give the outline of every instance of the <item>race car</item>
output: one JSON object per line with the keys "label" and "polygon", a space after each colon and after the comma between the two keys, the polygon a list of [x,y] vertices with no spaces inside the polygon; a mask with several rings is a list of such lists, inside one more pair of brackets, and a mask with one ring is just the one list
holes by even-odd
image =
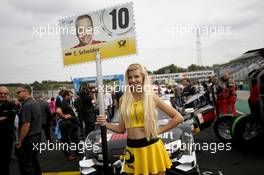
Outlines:
{"label": "race car", "polygon": [[[182,111],[182,115],[184,116],[188,116],[186,115],[191,114],[194,115],[197,123],[198,123],[200,129],[203,129],[209,127],[215,121],[216,117],[215,108],[210,104],[208,102],[206,98],[203,94],[196,94],[189,98],[184,105]],[[193,109],[193,110],[192,112],[192,110],[189,109]]]}
{"label": "race car", "polygon": [[204,95],[205,94],[196,94],[192,96],[183,104],[183,107],[180,107],[174,104],[172,99],[174,98],[174,95],[166,95],[162,97],[163,101],[177,109],[182,115],[184,119],[184,123],[187,123],[191,125],[192,130],[195,134],[200,132],[200,130],[204,129],[210,126],[215,121],[216,117],[215,108],[209,103]]}
{"label": "race car", "polygon": [[[169,155],[173,164],[171,168],[166,171],[166,175],[175,174],[183,175],[186,174],[200,174],[199,168],[197,162],[196,154],[194,149],[194,141],[190,125],[185,123],[178,126],[169,131],[164,133],[159,136],[162,140]],[[83,160],[79,161],[80,168],[80,172],[82,175],[93,174],[103,174],[102,170],[103,168],[103,159],[101,141],[101,136],[100,129],[98,128],[87,136],[85,143],[85,145],[90,145],[90,147],[85,147],[91,149],[86,149],[84,155]],[[125,150],[127,134],[116,134],[107,129],[107,140],[109,168],[110,174],[124,174],[123,168],[125,161]],[[158,125],[161,126],[165,125],[170,120],[168,116],[162,111],[158,110]],[[118,119],[118,112],[116,112],[113,123],[117,123]]]}

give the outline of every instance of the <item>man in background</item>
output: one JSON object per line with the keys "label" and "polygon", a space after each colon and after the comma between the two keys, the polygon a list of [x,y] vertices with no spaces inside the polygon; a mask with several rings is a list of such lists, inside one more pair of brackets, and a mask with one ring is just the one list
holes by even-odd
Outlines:
{"label": "man in background", "polygon": [[234,116],[238,115],[237,114],[235,105],[236,101],[236,86],[235,81],[229,78],[229,74],[227,73],[225,73],[221,78],[219,82],[216,86],[216,91],[217,97],[216,104],[218,115],[232,114]]}
{"label": "man in background", "polygon": [[22,103],[22,107],[19,116],[19,135],[18,142],[16,145],[16,149],[19,166],[20,172],[21,175],[41,175],[41,170],[37,156],[39,151],[36,149],[32,149],[35,147],[32,145],[37,145],[41,140],[41,110],[38,102],[33,99],[31,95],[32,93],[31,87],[28,85],[23,85],[17,89],[16,93],[17,95],[17,99]]}
{"label": "man in background", "polygon": [[83,121],[85,125],[85,137],[92,131],[94,130],[96,118],[96,113],[94,103],[96,100],[95,93],[91,87],[86,87],[79,90],[79,109],[78,114],[80,118],[82,118]]}
{"label": "man in background", "polygon": [[182,91],[182,98],[183,100],[181,101],[186,102],[189,97],[195,94],[196,94],[195,88],[193,87],[189,79],[185,78],[186,79],[182,79],[181,82],[181,83],[184,87]]}
{"label": "man in background", "polygon": [[75,113],[71,104],[71,100],[73,95],[71,91],[65,90],[64,90],[62,95],[63,99],[60,105],[61,106],[57,108],[57,111],[58,115],[62,118],[62,120],[59,125],[61,132],[62,135],[61,142],[69,146],[65,149],[63,151],[65,155],[65,159],[68,161],[71,161],[76,159],[76,155],[78,152],[78,150],[72,150],[70,146],[73,142],[76,146],[79,142],[78,133],[77,118],[75,115]]}
{"label": "man in background", "polygon": [[51,119],[51,113],[49,105],[49,103],[41,98],[40,98],[36,101],[39,103],[41,110],[41,118],[42,130],[43,128],[45,135],[47,141],[48,139],[51,143],[50,127]]}
{"label": "man in background", "polygon": [[2,142],[1,141],[0,148],[0,174],[3,175],[9,175],[9,166],[11,154],[14,138],[14,121],[16,114],[16,106],[15,104],[8,101],[9,93],[9,92],[8,88],[4,86],[0,86],[0,138]]}

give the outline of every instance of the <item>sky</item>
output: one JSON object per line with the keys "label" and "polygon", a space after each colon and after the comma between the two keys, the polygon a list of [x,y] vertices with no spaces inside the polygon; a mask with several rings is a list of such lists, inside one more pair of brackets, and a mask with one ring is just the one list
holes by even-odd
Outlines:
{"label": "sky", "polygon": [[[264,1],[262,0],[190,0],[181,1],[177,0],[134,0],[134,13],[137,41],[137,54],[103,61],[102,66],[103,75],[123,74],[130,63],[140,63],[147,67],[147,69],[152,71],[171,64],[186,68],[189,64],[197,64],[196,36],[191,30],[197,28],[201,31],[200,36],[203,65],[209,65],[225,63],[240,56],[240,55],[249,50],[263,48],[264,42],[264,15],[263,11],[264,7]],[[69,16],[90,13],[103,8],[111,7],[132,1],[124,0],[55,0],[29,0],[25,1],[19,0],[2,0],[0,8],[0,34],[1,38],[0,47],[1,56],[0,61],[0,83],[31,83],[35,81],[49,80],[62,81],[69,81],[73,78],[96,76],[96,67],[94,62],[86,63],[79,65],[64,67],[60,40],[60,36],[56,34],[40,36],[35,33],[33,29],[40,26],[57,25],[58,20]]]}

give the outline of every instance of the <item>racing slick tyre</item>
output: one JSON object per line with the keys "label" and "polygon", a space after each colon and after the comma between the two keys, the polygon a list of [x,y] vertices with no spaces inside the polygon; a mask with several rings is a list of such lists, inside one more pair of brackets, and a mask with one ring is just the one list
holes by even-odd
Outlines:
{"label": "racing slick tyre", "polygon": [[232,127],[232,131],[233,139],[235,143],[244,144],[248,142],[254,138],[259,134],[258,131],[258,127],[261,127],[253,120],[251,115],[245,115],[240,117],[235,120]]}
{"label": "racing slick tyre", "polygon": [[232,141],[232,133],[231,135],[232,125],[235,119],[233,115],[225,115],[217,119],[216,120],[213,125],[214,132],[218,139],[222,140],[220,141],[228,142]]}

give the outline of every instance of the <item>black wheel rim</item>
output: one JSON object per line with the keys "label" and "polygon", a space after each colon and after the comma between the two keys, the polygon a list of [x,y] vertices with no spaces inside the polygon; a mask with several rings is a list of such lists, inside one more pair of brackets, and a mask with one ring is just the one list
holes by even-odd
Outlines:
{"label": "black wheel rim", "polygon": [[230,129],[232,124],[233,123],[229,120],[225,121],[222,121],[219,125],[217,131],[218,129],[218,133],[220,136],[221,137],[226,140],[231,140],[232,138]]}

